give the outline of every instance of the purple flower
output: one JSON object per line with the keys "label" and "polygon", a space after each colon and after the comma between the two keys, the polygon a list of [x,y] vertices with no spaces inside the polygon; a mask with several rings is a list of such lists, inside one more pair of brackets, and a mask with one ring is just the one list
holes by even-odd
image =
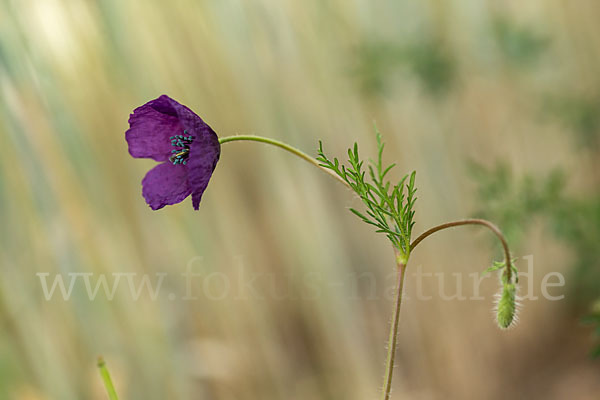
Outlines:
{"label": "purple flower", "polygon": [[130,128],[125,133],[131,155],[136,158],[150,158],[162,162],[147,172],[142,182],[142,194],[149,206],[154,210],[181,202],[191,194],[193,207],[197,210],[204,192],[220,157],[220,146],[217,135],[201,118],[188,108],[165,95],[163,95],[135,109],[129,119]]}

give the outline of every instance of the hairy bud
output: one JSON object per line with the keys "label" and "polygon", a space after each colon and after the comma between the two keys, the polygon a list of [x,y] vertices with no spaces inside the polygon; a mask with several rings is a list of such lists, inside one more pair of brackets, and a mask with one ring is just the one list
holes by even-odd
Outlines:
{"label": "hairy bud", "polygon": [[515,322],[516,318],[517,305],[516,304],[516,288],[515,284],[511,283],[504,283],[502,292],[499,300],[497,306],[497,320],[498,326],[502,329],[507,329]]}

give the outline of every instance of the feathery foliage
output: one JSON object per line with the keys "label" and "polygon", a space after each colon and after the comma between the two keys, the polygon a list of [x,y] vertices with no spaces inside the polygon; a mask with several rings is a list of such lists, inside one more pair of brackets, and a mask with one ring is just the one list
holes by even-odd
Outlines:
{"label": "feathery foliage", "polygon": [[[380,133],[376,130],[376,136],[378,148],[378,156],[376,161],[371,161],[365,170],[364,163],[359,156],[357,142],[352,149],[348,149],[348,165],[342,165],[336,157],[332,161],[324,154],[322,145],[320,141],[317,159],[320,165],[333,171],[345,181],[362,200],[366,208],[365,214],[353,208],[349,209],[364,222],[377,228],[377,232],[385,234],[399,252],[403,263],[407,262],[410,252],[410,244],[412,229],[414,225],[414,207],[416,199],[415,172],[405,175],[397,184],[393,184],[385,177],[396,164],[384,165],[383,160],[383,151],[385,146]],[[368,170],[370,181],[365,178]]]}

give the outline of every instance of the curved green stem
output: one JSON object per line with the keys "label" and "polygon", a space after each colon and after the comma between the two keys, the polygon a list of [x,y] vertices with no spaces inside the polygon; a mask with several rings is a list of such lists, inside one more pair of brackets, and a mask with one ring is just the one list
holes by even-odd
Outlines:
{"label": "curved green stem", "polygon": [[[398,268],[398,280],[395,309],[394,311],[388,344],[388,350],[386,366],[386,372],[384,380],[384,388],[382,396],[382,400],[389,400],[391,395],[392,378],[395,361],[400,312],[402,300],[403,285],[406,267],[405,261],[396,252],[396,260]],[[498,238],[503,246],[506,262],[505,274],[508,281],[510,281],[512,275],[510,251],[506,239],[498,227],[489,221],[482,219],[465,219],[446,223],[433,227],[423,233],[414,240],[410,245],[410,254],[419,243],[434,233],[452,227],[468,225],[479,225],[484,226],[491,230]]]}
{"label": "curved green stem", "polygon": [[403,285],[404,281],[406,266],[401,260],[399,253],[397,251],[396,255],[396,259],[398,270],[398,277],[395,306],[388,342],[388,346],[386,364],[386,368],[384,380],[384,387],[382,395],[382,400],[389,400],[391,395],[393,371],[395,363],[395,356],[397,344],[399,324],[401,306],[402,302]]}
{"label": "curved green stem", "polygon": [[263,143],[275,146],[285,150],[301,158],[322,170],[336,179],[340,182],[349,187],[348,183],[346,182],[334,172],[320,165],[319,161],[298,149],[283,142],[269,138],[253,135],[237,135],[219,138],[219,143],[222,144],[235,141],[251,141]]}
{"label": "curved green stem", "polygon": [[423,233],[412,242],[410,246],[411,251],[421,242],[426,238],[436,232],[449,228],[466,225],[481,225],[486,227],[492,231],[498,238],[502,244],[505,256],[506,264],[505,274],[508,281],[511,282],[512,272],[511,266],[512,262],[510,252],[507,241],[499,228],[494,224],[489,221],[482,219],[466,219],[445,223],[431,228]]}

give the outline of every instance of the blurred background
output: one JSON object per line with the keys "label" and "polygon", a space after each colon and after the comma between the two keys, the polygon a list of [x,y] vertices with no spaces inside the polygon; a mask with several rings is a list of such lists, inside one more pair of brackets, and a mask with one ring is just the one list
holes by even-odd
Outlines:
{"label": "blurred background", "polygon": [[[330,156],[341,157],[356,140],[365,159],[375,155],[374,121],[387,143],[384,159],[398,164],[392,173],[394,180],[416,169],[418,196],[415,233],[449,220],[482,215],[498,223],[508,236],[522,272],[531,264],[534,273],[522,277],[522,290],[532,287],[539,300],[523,299],[519,325],[505,332],[496,328],[492,311],[497,278],[482,280],[478,300],[447,299],[453,292],[474,297],[473,279],[502,254],[490,234],[476,227],[438,233],[416,249],[410,260],[394,384],[394,399],[597,399],[600,392],[600,363],[594,359],[600,336],[600,247],[600,2],[555,0],[502,1],[183,0],[0,0],[0,399],[106,399],[95,365],[98,354],[106,359],[122,399],[370,399],[379,398],[393,298],[394,260],[388,241],[347,211],[360,205],[347,189],[310,165],[275,148],[248,142],[227,143],[199,210],[194,213],[190,200],[153,213],[141,198],[141,180],[154,161],[131,159],[123,136],[131,110],[164,93],[191,107],[221,135],[257,134],[283,140],[315,156],[319,139]],[[545,274],[562,273],[567,285],[547,290],[560,301],[546,300],[540,291]],[[45,293],[61,277],[69,296]],[[112,296],[101,288],[102,276],[111,286],[118,275],[122,279]],[[144,289],[144,276],[156,290],[154,294]],[[432,298],[418,300],[418,290]]]}

